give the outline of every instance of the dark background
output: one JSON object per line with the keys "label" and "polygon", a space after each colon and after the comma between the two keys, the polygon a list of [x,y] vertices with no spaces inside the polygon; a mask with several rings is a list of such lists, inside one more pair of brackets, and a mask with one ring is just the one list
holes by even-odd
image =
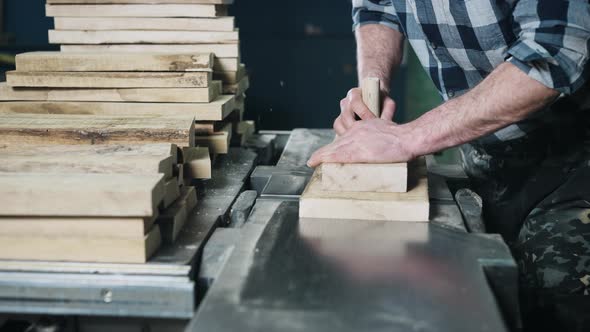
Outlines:
{"label": "dark background", "polygon": [[[354,36],[352,31],[351,10],[350,0],[310,0],[288,1],[254,0],[235,0],[229,14],[237,17],[237,25],[240,30],[242,60],[247,66],[252,85],[247,94],[247,118],[256,120],[260,129],[286,130],[299,127],[320,128],[331,127],[333,120],[339,113],[339,101],[351,87],[357,86]],[[3,31],[10,32],[14,37],[13,43],[0,47],[0,53],[13,54],[27,51],[59,49],[47,42],[47,30],[53,28],[53,19],[45,17],[44,0],[5,0]],[[411,119],[438,102],[438,97],[432,94],[432,87],[414,58],[410,55],[394,82],[394,97],[398,104],[397,121]],[[413,77],[406,83],[405,77]],[[11,69],[9,64],[3,69]]]}

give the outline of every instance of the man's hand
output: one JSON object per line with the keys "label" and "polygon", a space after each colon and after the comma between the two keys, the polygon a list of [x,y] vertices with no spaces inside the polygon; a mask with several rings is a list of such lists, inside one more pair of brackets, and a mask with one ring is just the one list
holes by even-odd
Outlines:
{"label": "man's hand", "polygon": [[[358,116],[362,120],[375,119],[375,115],[371,112],[363,102],[360,88],[352,88],[348,93],[346,97],[340,101],[341,112],[340,116],[335,121],[333,125],[335,132],[340,136],[344,135],[347,131],[353,127],[357,121],[356,116]],[[396,106],[395,102],[384,92],[383,95],[385,95],[382,102],[381,119],[389,121],[392,121],[395,112]]]}
{"label": "man's hand", "polygon": [[413,136],[410,127],[403,125],[397,125],[389,120],[373,118],[368,120],[358,121],[353,124],[349,130],[339,137],[332,143],[316,151],[307,163],[309,167],[315,167],[322,163],[383,163],[404,162],[413,159],[417,156],[413,150]]}

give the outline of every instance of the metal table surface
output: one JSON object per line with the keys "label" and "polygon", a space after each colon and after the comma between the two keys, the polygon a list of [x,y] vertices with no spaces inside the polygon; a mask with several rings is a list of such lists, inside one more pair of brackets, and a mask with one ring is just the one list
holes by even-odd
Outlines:
{"label": "metal table surface", "polygon": [[278,173],[280,183],[286,183],[284,176],[305,177],[304,162],[315,148],[328,142],[331,137],[326,131],[295,130],[276,168],[252,173],[255,182],[267,183],[247,222],[241,230],[240,238],[223,269],[213,284],[186,331],[337,331],[507,331],[508,325],[518,326],[518,318],[514,315],[516,299],[516,267],[507,247],[497,235],[467,233],[461,220],[461,215],[444,185],[434,180],[432,222],[414,224],[351,220],[299,219],[297,193],[300,189],[300,181],[287,189],[269,184]]}
{"label": "metal table surface", "polygon": [[125,317],[191,318],[195,309],[195,297],[194,267],[205,243],[219,222],[225,218],[233,202],[242,190],[255,164],[256,156],[252,151],[231,148],[228,155],[219,156],[212,170],[212,177],[198,192],[199,200],[197,206],[187,221],[175,244],[162,246],[147,264],[117,264],[17,261],[0,261],[0,313],[118,316]]}

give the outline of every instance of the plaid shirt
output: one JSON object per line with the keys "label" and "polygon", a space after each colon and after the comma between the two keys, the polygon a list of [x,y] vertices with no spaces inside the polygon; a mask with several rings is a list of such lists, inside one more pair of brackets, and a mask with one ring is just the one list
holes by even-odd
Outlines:
{"label": "plaid shirt", "polygon": [[[376,0],[353,0],[353,13],[354,27],[366,24],[381,24],[404,33],[424,68],[445,100],[461,95],[479,83],[496,67],[506,61],[512,63],[532,78],[562,93],[562,97],[570,95],[585,85],[590,76],[589,54],[590,46],[590,4],[588,0]],[[534,130],[538,121],[528,120],[509,126],[497,132],[487,139],[506,141],[522,137]],[[552,112],[538,112],[533,118]]]}

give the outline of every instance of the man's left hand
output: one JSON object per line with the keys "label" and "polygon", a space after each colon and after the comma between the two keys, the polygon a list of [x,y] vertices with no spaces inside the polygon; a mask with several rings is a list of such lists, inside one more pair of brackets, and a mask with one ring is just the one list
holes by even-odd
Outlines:
{"label": "man's left hand", "polygon": [[375,118],[366,120],[358,121],[343,135],[339,137],[332,143],[316,151],[307,163],[309,167],[315,167],[323,163],[384,163],[405,162],[415,158],[417,156],[413,151],[413,146],[416,138],[412,136],[412,131],[408,125],[398,125],[390,121]]}

